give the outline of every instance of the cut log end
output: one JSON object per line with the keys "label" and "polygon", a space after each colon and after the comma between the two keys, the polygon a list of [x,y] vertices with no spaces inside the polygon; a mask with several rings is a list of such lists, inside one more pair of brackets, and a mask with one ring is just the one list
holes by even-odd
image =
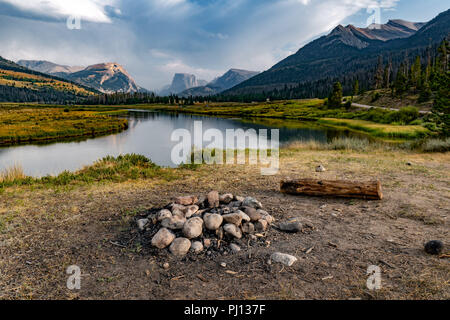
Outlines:
{"label": "cut log end", "polygon": [[300,179],[298,180],[285,180],[281,181],[280,188],[281,192],[286,194],[297,195],[320,196],[342,197],[347,198],[356,198],[370,200],[383,200],[383,195],[380,181],[365,182],[343,181],[318,180],[314,179]]}

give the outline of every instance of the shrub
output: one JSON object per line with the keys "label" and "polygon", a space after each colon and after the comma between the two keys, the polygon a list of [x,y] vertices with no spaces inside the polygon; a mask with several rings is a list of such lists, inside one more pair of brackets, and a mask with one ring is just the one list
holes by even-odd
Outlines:
{"label": "shrub", "polygon": [[400,109],[400,111],[392,113],[392,117],[396,120],[393,121],[398,122],[405,124],[408,124],[415,120],[419,119],[419,112],[418,108],[410,106],[408,107],[404,107]]}
{"label": "shrub", "polygon": [[379,92],[377,92],[373,94],[372,97],[371,102],[374,102],[380,99],[381,95]]}
{"label": "shrub", "polygon": [[423,123],[424,122],[420,119],[417,119],[413,121],[409,124],[412,125],[422,125]]}
{"label": "shrub", "polygon": [[450,138],[448,138],[444,140],[438,139],[431,139],[426,141],[423,145],[422,150],[425,152],[449,152],[450,150]]}
{"label": "shrub", "polygon": [[437,127],[436,123],[432,122],[426,122],[428,123],[424,123],[423,126],[429,130],[434,132],[438,131],[438,127]]}
{"label": "shrub", "polygon": [[345,138],[334,138],[331,143],[328,144],[328,148],[332,150],[348,150],[363,151],[367,150],[368,147],[370,143],[367,139],[363,139],[355,138],[343,137]]}
{"label": "shrub", "polygon": [[351,109],[352,105],[352,103],[350,100],[348,101],[344,104],[344,106],[347,111]]}

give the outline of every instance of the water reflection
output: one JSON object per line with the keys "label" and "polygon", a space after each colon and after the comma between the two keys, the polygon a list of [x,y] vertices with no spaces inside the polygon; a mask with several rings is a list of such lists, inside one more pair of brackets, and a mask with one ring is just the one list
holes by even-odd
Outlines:
{"label": "water reflection", "polygon": [[74,171],[92,163],[96,160],[109,155],[115,156],[128,153],[143,154],[159,165],[166,166],[173,166],[171,159],[171,150],[176,143],[170,140],[172,132],[176,129],[184,128],[193,133],[194,121],[202,121],[203,131],[214,128],[220,130],[224,136],[227,129],[236,129],[241,128],[245,130],[251,128],[256,130],[263,129],[280,128],[280,145],[296,141],[311,141],[326,142],[338,136],[348,135],[350,133],[315,126],[311,123],[303,123],[297,122],[298,127],[284,126],[284,122],[273,123],[238,119],[229,119],[170,113],[131,111],[128,116],[129,122],[129,129],[121,133],[83,141],[69,142],[64,142],[42,145],[31,145],[0,148],[0,170],[18,163],[22,166],[26,174],[34,176],[55,175],[65,170]]}

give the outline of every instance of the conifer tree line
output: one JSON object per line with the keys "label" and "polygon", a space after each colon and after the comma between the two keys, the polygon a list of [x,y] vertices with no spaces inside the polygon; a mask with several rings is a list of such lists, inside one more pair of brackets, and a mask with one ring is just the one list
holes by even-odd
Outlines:
{"label": "conifer tree line", "polygon": [[92,96],[80,102],[84,104],[93,105],[114,105],[137,104],[141,103],[150,104],[161,104],[192,105],[196,102],[202,102],[207,101],[202,97],[197,97],[194,101],[194,97],[191,96],[187,97],[181,97],[177,95],[163,96],[158,96],[153,93],[142,92],[128,93],[124,93],[116,92],[118,93],[106,94],[101,94],[96,96]]}
{"label": "conifer tree line", "polygon": [[440,78],[448,72],[449,48],[449,42],[446,38],[434,51],[430,46],[422,55],[416,55],[412,61],[407,57],[407,53],[405,53],[405,58],[395,70],[392,61],[389,56],[386,61],[380,54],[374,76],[374,85],[373,89],[390,89],[393,96],[401,97],[405,93],[409,91],[415,94],[420,94],[419,102],[423,102],[428,101],[432,97],[432,93],[438,91],[440,84]]}

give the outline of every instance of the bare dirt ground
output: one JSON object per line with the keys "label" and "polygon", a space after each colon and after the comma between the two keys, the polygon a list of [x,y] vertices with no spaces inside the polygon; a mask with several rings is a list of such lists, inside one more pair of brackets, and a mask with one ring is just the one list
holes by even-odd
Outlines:
{"label": "bare dirt ground", "polygon": [[[275,176],[261,176],[258,167],[238,166],[205,166],[193,172],[189,178],[165,183],[150,180],[59,189],[43,189],[28,187],[9,188],[0,195],[0,214],[2,225],[0,236],[0,299],[450,299],[450,259],[427,255],[422,248],[425,241],[439,239],[449,246],[450,170],[450,154],[424,154],[375,152],[360,154],[353,152],[297,150],[291,149],[282,152],[280,173]],[[157,252],[133,238],[133,218],[140,210],[167,205],[177,195],[204,194],[212,190],[256,197],[278,221],[297,216],[306,226],[302,233],[288,234],[270,228],[266,238],[247,247],[246,242],[240,243],[243,250],[236,254],[175,258],[165,250]],[[363,180],[381,179],[386,199],[380,201],[285,196],[279,193],[279,180],[286,177],[311,177]],[[378,265],[382,270],[382,290],[370,291],[366,286],[368,265]],[[68,291],[66,267],[77,264],[82,270],[81,290]],[[300,259],[291,267],[267,263],[269,257],[275,250],[294,255]],[[314,169],[319,162],[327,168],[327,172],[317,174]],[[171,266],[166,270],[161,266],[166,262]],[[227,263],[226,269],[220,266],[221,261]]]}

